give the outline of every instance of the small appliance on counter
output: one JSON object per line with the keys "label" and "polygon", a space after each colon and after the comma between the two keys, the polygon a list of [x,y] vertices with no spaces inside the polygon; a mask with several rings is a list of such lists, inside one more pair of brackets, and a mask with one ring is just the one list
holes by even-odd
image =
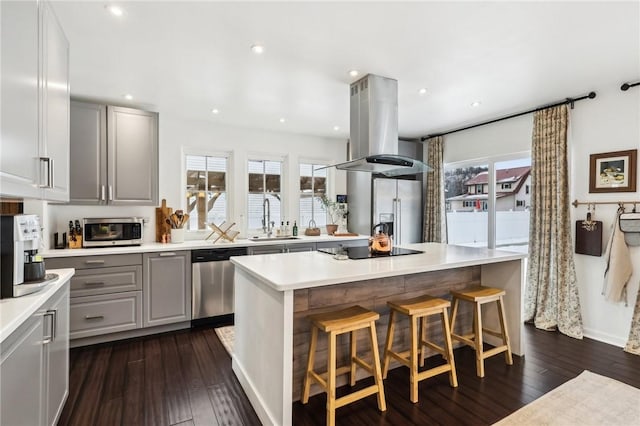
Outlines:
{"label": "small appliance on counter", "polygon": [[144,219],[139,217],[132,217],[128,218],[83,218],[83,231],[82,246],[86,248],[89,247],[104,247],[141,245],[143,242],[143,229]]}
{"label": "small appliance on counter", "polygon": [[58,278],[56,274],[46,274],[44,262],[37,253],[40,241],[40,223],[38,215],[4,215],[0,216],[0,233],[2,237],[0,245],[0,298],[6,298],[19,297],[39,291],[45,286]]}

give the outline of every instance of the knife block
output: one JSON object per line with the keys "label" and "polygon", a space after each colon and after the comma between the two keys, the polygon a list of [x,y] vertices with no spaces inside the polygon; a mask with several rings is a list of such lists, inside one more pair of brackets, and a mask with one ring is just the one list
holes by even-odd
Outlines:
{"label": "knife block", "polygon": [[68,243],[69,249],[77,249],[82,248],[82,236],[75,236],[76,240],[74,241],[70,239],[69,239]]}

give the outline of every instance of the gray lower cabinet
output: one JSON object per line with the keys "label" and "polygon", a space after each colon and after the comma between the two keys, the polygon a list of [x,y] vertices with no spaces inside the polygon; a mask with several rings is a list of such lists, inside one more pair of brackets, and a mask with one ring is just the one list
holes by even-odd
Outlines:
{"label": "gray lower cabinet", "polygon": [[273,245],[269,245],[249,246],[247,250],[249,255],[271,254],[284,253],[286,250],[286,246],[283,244],[277,244]]}
{"label": "gray lower cabinet", "polygon": [[287,244],[285,248],[285,252],[289,253],[298,252],[311,252],[316,250],[316,243],[297,243],[295,244]]}
{"label": "gray lower cabinet", "polygon": [[158,205],[158,113],[129,108],[110,106],[86,102],[71,101],[71,127],[70,134],[71,156],[71,168],[70,203],[75,204],[146,205]]}
{"label": "gray lower cabinet", "polygon": [[148,327],[191,320],[191,259],[189,251],[149,253],[143,254],[144,274],[143,293],[144,297],[143,308],[144,315],[143,326]]}
{"label": "gray lower cabinet", "polygon": [[69,287],[68,282],[38,310],[2,343],[0,366],[0,425],[55,425],[58,419],[68,395],[69,360],[69,335],[68,331]]}
{"label": "gray lower cabinet", "polygon": [[331,248],[348,247],[359,247],[368,245],[368,239],[354,239],[352,240],[329,241],[317,242],[316,245],[317,249]]}
{"label": "gray lower cabinet", "polygon": [[75,268],[76,272],[70,282],[70,339],[77,339],[137,329],[142,327],[142,254],[99,255],[46,259],[48,269]]}

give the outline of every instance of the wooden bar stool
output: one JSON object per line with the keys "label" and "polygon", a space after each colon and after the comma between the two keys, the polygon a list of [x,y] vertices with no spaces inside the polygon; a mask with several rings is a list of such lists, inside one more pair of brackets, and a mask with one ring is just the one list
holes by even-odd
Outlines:
{"label": "wooden bar stool", "polygon": [[[307,316],[312,324],[308,360],[303,389],[302,404],[308,403],[311,381],[317,381],[327,394],[327,425],[335,425],[335,409],[373,394],[377,393],[379,411],[386,411],[386,405],[382,379],[375,323],[379,318],[379,314],[359,306],[354,306],[340,310]],[[373,374],[375,384],[336,399],[336,377],[343,374],[350,373],[350,386],[356,385],[356,364]],[[323,373],[318,373],[313,370],[316,350],[318,330],[328,333],[328,349],[327,372]],[[369,364],[356,356],[356,331],[365,328],[369,330],[373,359],[373,363]],[[336,369],[336,336],[344,333],[350,333],[350,364]]]}
{"label": "wooden bar stool", "polygon": [[[484,359],[500,353],[505,352],[505,360],[507,365],[512,365],[513,363],[504,310],[503,296],[505,295],[505,291],[501,289],[481,286],[475,286],[459,291],[450,291],[453,298],[453,305],[451,315],[452,338],[464,343],[474,348],[476,355],[476,368],[478,377],[484,377]],[[462,335],[453,333],[459,302],[461,300],[474,303],[473,329],[473,333]],[[482,323],[482,305],[491,302],[497,302],[497,307],[501,330],[499,331],[483,328]],[[483,348],[483,332],[502,339],[502,345],[485,351]]]}
{"label": "wooden bar stool", "polygon": [[[390,359],[394,358],[410,369],[410,398],[413,403],[418,402],[418,385],[419,381],[444,373],[449,372],[449,380],[452,387],[458,387],[457,377],[450,333],[449,318],[446,310],[451,306],[449,301],[425,295],[407,300],[386,302],[390,309],[390,315],[384,354],[383,378],[387,377]],[[393,338],[395,325],[394,321],[396,313],[403,314],[409,316],[411,341],[409,351],[397,352],[392,351]],[[443,331],[444,347],[439,346],[432,342],[426,340],[427,316],[440,314]],[[418,370],[418,356],[420,359],[420,367],[424,366],[425,353],[424,348],[426,346],[433,349],[442,355],[448,363],[420,372]],[[418,320],[422,320],[419,333],[418,331]]]}

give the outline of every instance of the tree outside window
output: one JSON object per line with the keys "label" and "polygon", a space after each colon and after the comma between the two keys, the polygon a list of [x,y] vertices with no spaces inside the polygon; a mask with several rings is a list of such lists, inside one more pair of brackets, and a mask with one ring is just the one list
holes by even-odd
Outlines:
{"label": "tree outside window", "polygon": [[227,219],[227,208],[228,202],[226,188],[227,164],[229,160],[225,157],[221,157],[198,155],[186,155],[186,210],[190,217],[187,227],[188,230],[198,230],[207,229],[206,223],[214,223],[218,225]]}

